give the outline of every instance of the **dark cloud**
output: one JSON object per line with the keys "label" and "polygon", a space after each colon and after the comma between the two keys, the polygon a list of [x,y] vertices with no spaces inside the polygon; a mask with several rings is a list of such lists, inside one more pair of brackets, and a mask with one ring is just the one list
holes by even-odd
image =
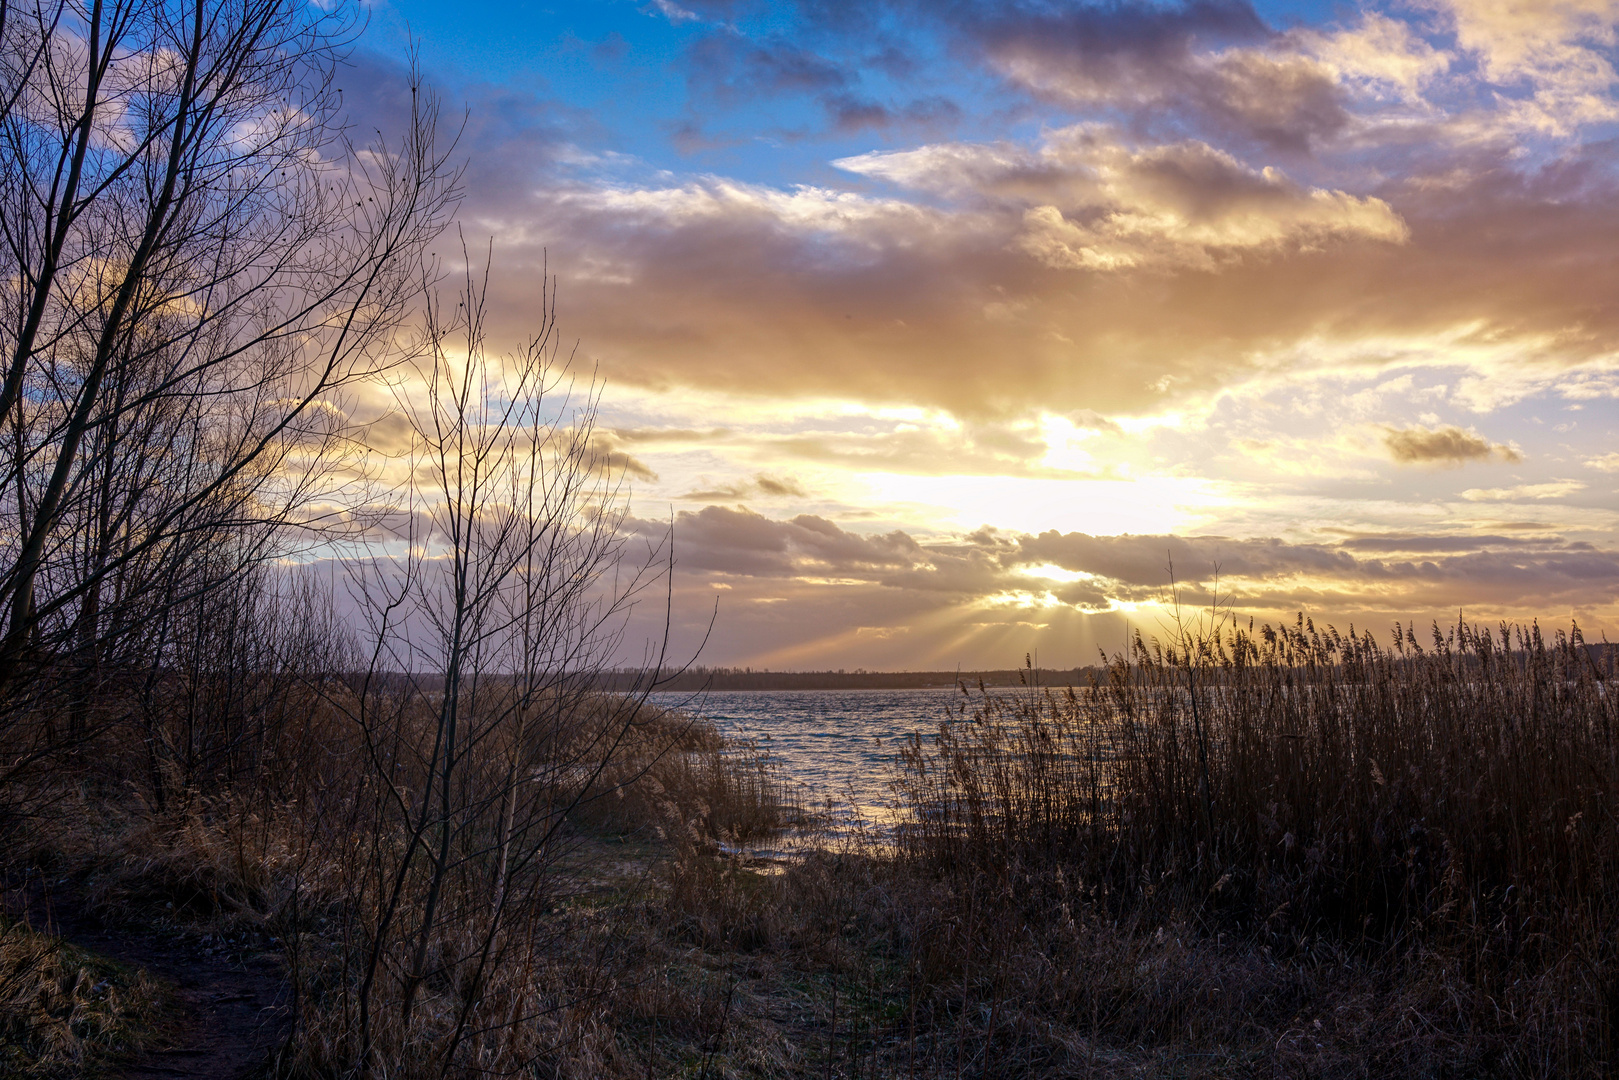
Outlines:
{"label": "dark cloud", "polygon": [[825,100],[825,104],[834,128],[842,133],[851,134],[870,128],[881,129],[891,126],[895,119],[891,111],[879,102],[863,99],[851,94],[840,94]]}
{"label": "dark cloud", "polygon": [[673,147],[682,154],[693,155],[736,146],[745,141],[732,136],[718,135],[705,131],[699,123],[689,119],[670,124],[667,128],[669,138]]}
{"label": "dark cloud", "polygon": [[[879,100],[860,90],[862,67],[883,71],[893,79],[895,70],[909,73],[913,65],[901,50],[891,45],[870,56],[849,55],[846,43],[829,41],[835,55],[827,55],[783,37],[749,38],[729,27],[709,35],[687,48],[687,80],[693,93],[727,102],[775,95],[809,95],[816,98],[825,110],[831,130],[842,135],[901,127],[937,132],[961,121],[962,108],[950,98],[935,94],[896,101]],[[708,148],[708,143],[690,122],[673,134],[682,152]]]}
{"label": "dark cloud", "polygon": [[808,492],[792,477],[777,477],[761,473],[749,480],[730,484],[710,489],[689,492],[676,497],[686,501],[715,503],[720,502],[740,502],[757,497],[781,498],[786,497],[804,497]]}
{"label": "dark cloud", "polygon": [[[1377,536],[1355,536],[1341,542],[1340,546],[1351,551],[1369,551],[1391,553],[1467,552],[1483,548],[1534,549],[1560,548],[1568,550],[1589,550],[1591,545],[1583,542],[1567,542],[1562,537],[1551,535],[1536,537],[1490,535],[1468,536],[1428,536],[1408,534],[1390,534]],[[1544,524],[1532,524],[1532,528],[1544,528]]]}
{"label": "dark cloud", "polygon": [[[1320,622],[1376,628],[1411,619],[1497,618],[1529,606],[1546,613],[1619,599],[1619,552],[1550,537],[1528,542],[1493,536],[1398,535],[1320,544],[1210,536],[1018,534],[987,528],[951,541],[919,541],[902,532],[867,537],[815,516],[776,520],[746,511],[713,507],[676,517],[677,601],[692,641],[710,634],[709,663],[768,662],[782,667],[1007,665],[1037,646],[1052,664],[1091,663],[1098,648],[1117,649],[1133,626],[1158,633],[1157,615],[1116,610],[1119,604],[1163,603],[1169,599],[1171,561],[1183,601],[1194,607],[1210,603],[1218,567],[1221,599],[1241,614],[1276,623],[1304,610]],[[718,620],[710,629],[706,620],[718,591]],[[1073,581],[1052,577],[1051,566],[1074,576]],[[648,522],[644,530],[661,535],[662,524]]]}
{"label": "dark cloud", "polygon": [[1352,573],[1358,566],[1353,556],[1325,545],[1295,544],[1276,539],[1242,540],[1220,537],[1132,536],[1098,536],[1050,531],[1021,540],[1016,554],[1003,559],[1010,565],[1052,564],[1067,570],[1095,575],[1123,585],[1161,588],[1169,582],[1171,571],[1186,581],[1204,581],[1217,572],[1226,577],[1269,579],[1285,576]]}
{"label": "dark cloud", "polygon": [[918,73],[919,65],[911,53],[895,44],[889,43],[877,51],[863,57],[862,63],[864,67],[880,71],[895,80],[905,80]]}
{"label": "dark cloud", "polygon": [[729,430],[721,428],[701,430],[684,428],[616,428],[607,433],[614,439],[632,443],[680,443],[697,442],[722,438],[729,434]]}
{"label": "dark cloud", "polygon": [[932,96],[913,100],[898,108],[851,94],[838,94],[823,100],[834,129],[843,134],[853,134],[866,129],[887,129],[901,126],[924,131],[940,131],[949,129],[961,121],[963,114],[961,109],[953,100],[940,96]]}
{"label": "dark cloud", "polygon": [[1178,4],[1078,3],[1057,6],[1041,3],[947,3],[938,8],[939,15],[972,35],[992,58],[1004,50],[1016,50],[1049,57],[1100,87],[1134,82],[1140,72],[1160,71],[1178,66],[1200,48],[1263,42],[1272,32],[1250,5],[1240,0],[1195,0]]}
{"label": "dark cloud", "polygon": [[614,474],[626,475],[633,479],[651,482],[658,481],[658,474],[642,461],[618,448],[612,438],[603,434],[598,434],[591,441],[589,448],[591,466],[598,471]]}
{"label": "dark cloud", "polygon": [[[1619,598],[1619,552],[1554,537],[1519,539],[1501,536],[1411,535],[1356,538],[1337,543],[1300,543],[1277,538],[1069,533],[1013,534],[986,529],[952,541],[920,541],[901,531],[867,537],[812,515],[777,521],[747,510],[712,506],[676,517],[677,548],[682,566],[743,577],[778,579],[831,578],[929,594],[948,593],[963,601],[1032,593],[1093,610],[1113,603],[1165,600],[1173,584],[1194,597],[1207,597],[1218,581],[1223,593],[1278,608],[1301,604],[1322,611],[1323,597],[1340,607],[1358,591],[1374,585],[1393,603],[1415,597],[1418,606],[1452,607],[1548,601],[1580,590],[1585,600]],[[1052,577],[1050,568],[1075,578]]]}
{"label": "dark cloud", "polygon": [[598,64],[611,65],[621,62],[629,52],[629,44],[618,31],[613,31],[591,47],[591,56]]}
{"label": "dark cloud", "polygon": [[359,437],[369,452],[395,457],[407,452],[415,439],[415,432],[410,419],[400,411],[390,410],[364,423],[360,429]]}
{"label": "dark cloud", "polygon": [[[403,461],[414,447],[420,448],[420,438],[410,416],[396,407],[362,422],[358,430],[360,440],[369,453]],[[635,480],[654,482],[659,478],[652,468],[622,448],[623,437],[617,433],[604,431],[591,434],[587,450],[590,468],[599,473],[627,476]],[[562,446],[576,434],[568,428],[559,428],[552,435],[554,445]]]}
{"label": "dark cloud", "polygon": [[1176,98],[1195,107],[1215,127],[1278,150],[1304,153],[1345,131],[1353,120],[1336,79],[1318,63],[1296,56],[1273,57],[1260,52],[1240,52],[1212,63],[1206,70],[1189,72],[1166,87],[1165,98]]}
{"label": "dark cloud", "polygon": [[1275,34],[1246,2],[1194,2],[1179,4],[1079,4],[1057,8],[1046,5],[946,5],[941,15],[958,30],[965,49],[975,52],[1005,79],[1049,102],[1072,107],[1117,109],[1158,127],[1166,116],[1277,149],[1301,153],[1343,131],[1352,122],[1345,95],[1331,70],[1287,47],[1286,37]]}
{"label": "dark cloud", "polygon": [[801,515],[785,521],[773,520],[748,510],[709,506],[698,512],[679,514],[675,525],[677,556],[683,568],[750,576],[799,576],[812,573],[867,574],[907,565],[922,557],[920,547],[907,534],[896,532],[884,536],[866,537],[851,533],[816,515]]}
{"label": "dark cloud", "polygon": [[781,478],[760,474],[754,478],[755,487],[764,494],[775,496],[802,496],[806,493],[796,480],[790,477]]}
{"label": "dark cloud", "polygon": [[1454,467],[1473,461],[1499,460],[1509,462],[1521,461],[1521,455],[1509,446],[1491,443],[1482,437],[1453,426],[1434,429],[1418,427],[1390,429],[1385,433],[1384,444],[1394,461],[1401,464],[1435,464]]}
{"label": "dark cloud", "polygon": [[1119,424],[1092,409],[1084,408],[1070,411],[1064,415],[1078,428],[1104,432],[1112,434],[1122,434],[1123,430]]}
{"label": "dark cloud", "polygon": [[963,111],[957,103],[949,98],[939,95],[934,95],[913,100],[904,106],[901,115],[906,122],[913,125],[931,127],[945,127],[959,123],[964,117]]}
{"label": "dark cloud", "polygon": [[694,91],[727,99],[763,94],[823,93],[842,90],[856,80],[854,75],[841,64],[782,39],[751,40],[730,31],[721,31],[697,41],[689,47],[686,60],[689,81]]}

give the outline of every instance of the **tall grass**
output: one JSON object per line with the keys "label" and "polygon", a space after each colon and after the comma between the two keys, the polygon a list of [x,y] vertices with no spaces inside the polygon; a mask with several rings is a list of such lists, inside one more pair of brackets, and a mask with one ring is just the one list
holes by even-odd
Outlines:
{"label": "tall grass", "polygon": [[[1212,941],[1247,941],[1272,959],[1333,954],[1352,963],[1441,968],[1454,1004],[1447,1026],[1457,1038],[1500,1042],[1477,1065],[1531,1075],[1597,1075],[1614,1060],[1613,1025],[1619,1018],[1619,821],[1614,670],[1573,631],[1546,637],[1537,626],[1433,630],[1427,648],[1404,626],[1387,647],[1366,633],[1343,635],[1301,619],[1292,628],[1181,633],[1168,644],[1140,638],[1087,689],[964,698],[933,739],[912,738],[895,783],[906,821],[897,838],[901,863],[942,883],[958,907],[1001,896],[1005,918],[1027,924],[1175,925]],[[1045,984],[1057,1011],[1088,996],[1082,979]]]}
{"label": "tall grass", "polygon": [[[258,928],[258,941],[280,940],[296,995],[297,1029],[276,1066],[284,1076],[516,1073],[560,1077],[675,1075],[1013,1077],[1034,1076],[1591,1077],[1612,1073],[1619,1006],[1619,823],[1613,653],[1531,627],[1347,636],[1301,621],[1282,630],[1179,631],[1170,643],[1139,638],[1082,689],[964,692],[935,734],[908,743],[893,774],[899,822],[891,837],[845,833],[769,868],[722,848],[802,819],[765,756],[696,719],[587,693],[520,747],[486,741],[496,765],[521,748],[524,807],[495,804],[460,830],[414,1011],[403,1009],[411,939],[377,932],[388,902],[398,923],[417,926],[425,889],[388,890],[412,836],[379,810],[379,775],[419,791],[427,774],[375,732],[405,745],[430,736],[436,688],[385,682],[388,724],[370,733],[351,722],[353,681],[339,675],[246,680],[235,693],[193,693],[185,669],[166,674],[165,701],[198,701],[195,712],[167,708],[161,768],[150,768],[153,726],[137,705],[59,776],[62,850],[32,854],[106,918],[170,919],[176,929]],[[526,869],[501,878],[503,823],[529,814],[549,830]],[[18,953],[11,1003],[36,997],[35,952]],[[607,731],[623,734],[600,772],[582,770]],[[243,748],[186,757],[184,733],[203,733],[189,745]],[[507,689],[493,681],[479,707],[502,708]],[[287,651],[318,676],[320,650]],[[361,994],[372,959],[379,970],[362,1013]]]}
{"label": "tall grass", "polygon": [[[416,883],[391,893],[386,889],[411,836],[376,809],[380,798],[365,739],[341,701],[354,681],[338,674],[280,684],[252,672],[228,693],[212,694],[213,673],[167,672],[159,684],[164,700],[197,703],[194,709],[145,712],[146,697],[102,704],[127,712],[53,775],[58,789],[49,804],[58,827],[30,831],[0,854],[0,870],[47,865],[57,893],[109,924],[151,925],[182,939],[229,933],[284,952],[295,1016],[292,1037],[278,1054],[277,1075],[461,1075],[481,1069],[579,1077],[622,1074],[611,1006],[619,982],[638,983],[643,956],[624,945],[648,932],[631,892],[652,894],[644,868],[616,865],[656,846],[696,860],[719,845],[782,828],[792,807],[768,757],[746,744],[731,745],[706,721],[600,694],[575,700],[523,750],[523,806],[494,806],[457,836],[457,871],[444,890],[440,917],[427,940],[431,971],[410,1017],[403,1016],[402,946],[383,947],[378,924],[419,920],[426,890]],[[19,1061],[39,1075],[71,1074],[87,1051],[66,1037],[69,983],[56,990],[61,943],[28,934],[0,917],[0,1046],[21,1045]],[[152,769],[154,735],[186,730],[215,741],[241,727],[245,701],[254,741],[238,762],[167,755]],[[431,731],[433,693],[393,686],[388,737],[402,742]],[[526,817],[545,827],[526,865],[502,858],[500,824]],[[358,1064],[361,1017],[369,1019],[370,1061]],[[419,771],[399,768],[399,786],[423,784]],[[382,957],[366,999],[366,975],[376,954]],[[114,1032],[127,1050],[138,1033]],[[610,736],[616,744],[610,755],[597,748]]]}

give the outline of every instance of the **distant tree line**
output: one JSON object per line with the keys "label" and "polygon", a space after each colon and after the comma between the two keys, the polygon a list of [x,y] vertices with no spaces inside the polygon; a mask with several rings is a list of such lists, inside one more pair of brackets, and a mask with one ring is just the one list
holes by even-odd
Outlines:
{"label": "distant tree line", "polygon": [[[1098,665],[1059,669],[1031,668],[967,670],[879,671],[864,670],[778,671],[762,668],[695,665],[659,672],[654,680],[659,691],[697,693],[705,690],[726,691],[840,690],[966,688],[1084,687],[1107,679],[1108,667]],[[611,691],[629,690],[648,684],[650,673],[640,669],[604,670],[596,676],[598,687]],[[1601,667],[1619,662],[1619,644],[1581,642],[1577,647],[1595,665]]]}
{"label": "distant tree line", "polygon": [[[1103,668],[1036,669],[1028,668],[981,670],[886,671],[846,670],[803,671],[775,671],[745,667],[692,667],[659,673],[658,690],[692,693],[707,690],[919,689],[965,686],[971,689],[981,685],[997,688],[1036,686],[1062,687],[1087,685],[1090,674],[1104,672]],[[601,688],[611,690],[628,689],[647,677],[645,672],[634,670],[613,670],[599,675]]]}

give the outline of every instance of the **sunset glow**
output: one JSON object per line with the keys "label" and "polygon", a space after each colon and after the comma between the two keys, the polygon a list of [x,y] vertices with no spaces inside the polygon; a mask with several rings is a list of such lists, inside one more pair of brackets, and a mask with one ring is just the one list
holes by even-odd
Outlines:
{"label": "sunset glow", "polygon": [[543,273],[557,275],[564,334],[579,341],[575,370],[603,379],[601,448],[626,472],[636,530],[651,535],[675,522],[674,623],[682,647],[709,635],[700,663],[790,667],[1012,666],[1036,648],[1048,665],[1072,666],[1162,623],[1174,580],[1192,606],[1218,594],[1246,619],[1313,619],[1385,632],[1395,620],[1535,618],[1619,637],[1619,91],[1617,5],[1601,0],[1448,0],[1356,6],[1305,2],[1074,3],[661,0],[543,6],[398,0],[379,7],[345,96],[362,117],[394,115],[409,96],[404,70],[386,49],[419,39],[425,71],[450,101],[467,102],[464,233],[474,250],[492,238],[492,329],[511,342],[533,321]]}

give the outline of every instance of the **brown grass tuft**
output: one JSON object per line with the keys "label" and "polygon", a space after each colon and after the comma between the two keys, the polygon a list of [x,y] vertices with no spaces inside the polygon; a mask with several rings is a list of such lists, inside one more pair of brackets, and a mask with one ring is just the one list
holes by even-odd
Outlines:
{"label": "brown grass tuft", "polygon": [[33,932],[22,923],[0,918],[0,1074],[33,1080],[100,1076],[120,1062],[131,1060],[151,1037],[164,1005],[164,994],[144,974],[76,949],[54,937]]}

